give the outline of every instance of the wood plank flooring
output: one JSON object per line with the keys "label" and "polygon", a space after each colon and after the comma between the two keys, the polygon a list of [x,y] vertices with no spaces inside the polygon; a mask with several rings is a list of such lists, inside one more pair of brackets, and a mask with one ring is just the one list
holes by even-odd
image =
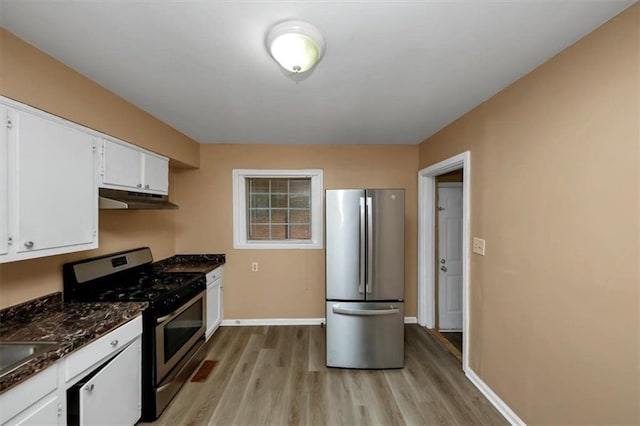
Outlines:
{"label": "wood plank flooring", "polygon": [[508,424],[464,375],[459,362],[449,353],[424,329],[416,325],[407,325],[405,336],[405,368],[396,370],[361,370],[329,369],[325,367],[325,329],[315,326],[221,327],[209,342],[207,359],[219,361],[207,379],[200,383],[188,382],[154,425],[341,425],[462,424],[469,425],[490,424],[501,425]]}

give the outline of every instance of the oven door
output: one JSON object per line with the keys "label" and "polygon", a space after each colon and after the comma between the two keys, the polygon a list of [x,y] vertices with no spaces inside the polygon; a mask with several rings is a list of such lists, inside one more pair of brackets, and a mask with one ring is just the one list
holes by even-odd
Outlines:
{"label": "oven door", "polygon": [[204,334],[206,326],[205,321],[206,317],[205,292],[202,292],[172,313],[157,319],[155,332],[156,342],[156,384],[160,382]]}

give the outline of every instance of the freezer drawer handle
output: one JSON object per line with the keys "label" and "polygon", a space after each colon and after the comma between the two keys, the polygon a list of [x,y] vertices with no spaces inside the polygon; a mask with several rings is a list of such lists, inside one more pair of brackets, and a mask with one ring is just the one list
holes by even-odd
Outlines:
{"label": "freezer drawer handle", "polygon": [[365,309],[364,310],[344,308],[339,305],[333,305],[332,309],[334,314],[338,314],[360,316],[373,316],[392,315],[397,314],[401,311],[398,307],[391,306],[387,309],[375,309],[371,310]]}

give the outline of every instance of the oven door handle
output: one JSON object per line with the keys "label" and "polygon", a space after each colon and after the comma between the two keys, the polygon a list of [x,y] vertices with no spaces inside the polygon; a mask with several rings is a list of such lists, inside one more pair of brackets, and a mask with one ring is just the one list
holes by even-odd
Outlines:
{"label": "oven door handle", "polygon": [[177,316],[179,314],[173,313],[159,318],[156,320],[158,325],[170,319]]}

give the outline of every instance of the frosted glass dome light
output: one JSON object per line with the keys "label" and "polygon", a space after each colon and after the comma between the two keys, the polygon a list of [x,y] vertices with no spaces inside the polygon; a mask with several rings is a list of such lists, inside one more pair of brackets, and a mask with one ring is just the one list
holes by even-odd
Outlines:
{"label": "frosted glass dome light", "polygon": [[266,40],[267,48],[275,60],[285,69],[294,73],[300,73],[305,72],[313,68],[316,63],[320,60],[324,52],[325,44],[322,35],[318,29],[309,23],[302,21],[286,21],[274,26],[269,32]]}

